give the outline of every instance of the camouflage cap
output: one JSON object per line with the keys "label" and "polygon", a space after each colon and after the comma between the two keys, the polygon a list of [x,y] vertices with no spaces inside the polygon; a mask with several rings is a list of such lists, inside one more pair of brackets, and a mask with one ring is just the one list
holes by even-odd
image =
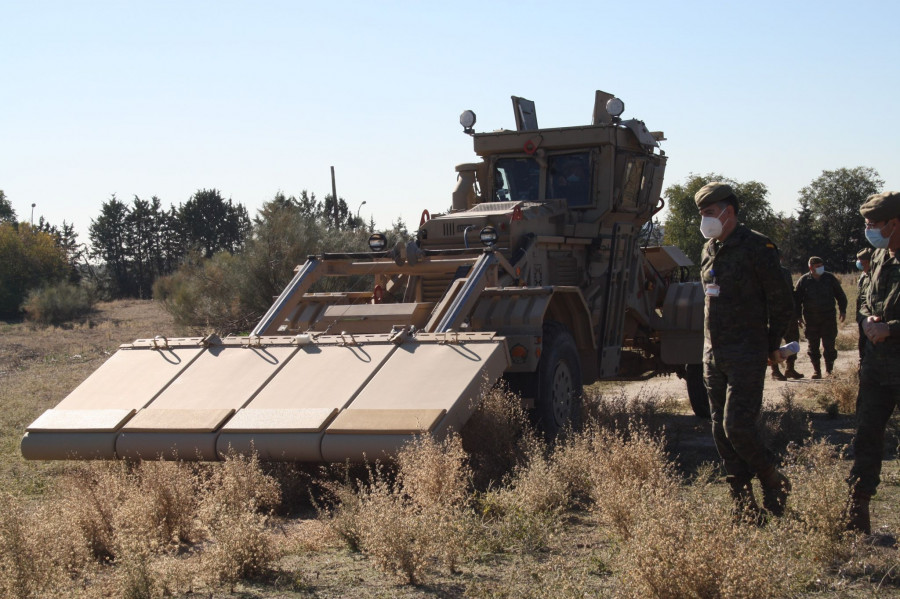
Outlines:
{"label": "camouflage cap", "polygon": [[859,209],[862,216],[872,222],[879,222],[900,216],[900,192],[889,191],[884,193],[870,195]]}
{"label": "camouflage cap", "polygon": [[695,195],[695,202],[697,206],[701,210],[713,204],[731,198],[736,204],[736,198],[731,187],[725,183],[715,182],[711,182],[702,187]]}
{"label": "camouflage cap", "polygon": [[864,248],[858,252],[856,256],[858,260],[871,260],[872,250],[869,248]]}
{"label": "camouflage cap", "polygon": [[822,264],[824,263],[822,259],[821,258],[816,256],[811,256],[808,261],[808,265],[811,266],[815,264]]}

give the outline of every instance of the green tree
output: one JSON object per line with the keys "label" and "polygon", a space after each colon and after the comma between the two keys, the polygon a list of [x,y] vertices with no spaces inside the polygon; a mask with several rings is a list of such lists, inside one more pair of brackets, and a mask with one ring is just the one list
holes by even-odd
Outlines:
{"label": "green tree", "polygon": [[219,251],[223,250],[233,254],[241,248],[251,228],[249,216],[245,207],[241,204],[234,204],[230,199],[226,202],[217,189],[201,189],[178,209],[179,219],[186,242],[189,246],[199,248],[207,259]]}
{"label": "green tree", "polygon": [[17,221],[16,213],[12,207],[11,203],[6,197],[4,191],[0,188],[0,222],[16,223]]}
{"label": "green tree", "polygon": [[17,227],[9,222],[2,222],[0,226],[0,317],[15,317],[19,315],[21,305],[29,290],[61,281],[66,277],[68,271],[65,257],[51,234],[35,230],[27,223],[20,223]]}
{"label": "green tree", "polygon": [[[216,330],[221,333],[244,331],[252,328],[292,278],[295,267],[305,262],[309,255],[331,252],[361,251],[367,249],[368,232],[361,228],[353,228],[351,219],[343,219],[341,229],[334,230],[333,214],[327,214],[314,195],[303,191],[299,197],[287,196],[280,192],[262,206],[252,221],[252,231],[245,241],[243,250],[233,255],[221,250],[207,260],[193,253],[173,275],[159,279],[154,287],[154,294],[180,324],[202,331]],[[359,276],[342,281],[326,277],[315,286],[315,291],[361,290],[371,288],[372,278]]]}
{"label": "green tree", "polygon": [[732,186],[739,203],[738,219],[752,229],[769,236],[777,243],[779,217],[773,211],[767,199],[768,190],[764,184],[756,181],[738,182],[718,174],[711,173],[706,175],[690,174],[684,184],[675,184],[666,189],[664,195],[667,201],[668,212],[663,226],[665,243],[678,246],[695,264],[699,264],[701,250],[705,241],[699,229],[700,218],[694,199],[695,193],[708,183],[716,181],[725,182]]}
{"label": "green tree", "polygon": [[127,220],[129,211],[127,205],[117,199],[114,193],[110,199],[101,206],[101,213],[96,220],[92,220],[88,230],[92,248],[91,256],[102,261],[114,287],[110,292],[117,296],[127,296],[130,289],[126,236]]}
{"label": "green tree", "polygon": [[851,270],[857,252],[860,248],[868,246],[864,236],[864,220],[858,211],[867,196],[882,191],[884,183],[875,169],[867,167],[856,167],[825,171],[800,191],[801,214],[811,236],[821,247],[809,247],[809,255],[819,255],[833,269],[843,273]]}

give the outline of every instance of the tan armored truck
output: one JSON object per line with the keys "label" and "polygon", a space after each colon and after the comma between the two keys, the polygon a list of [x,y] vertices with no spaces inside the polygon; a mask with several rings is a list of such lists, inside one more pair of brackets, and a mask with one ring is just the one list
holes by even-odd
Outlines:
{"label": "tan armored truck", "polygon": [[[517,129],[474,133],[475,114],[466,110],[460,119],[480,161],[459,165],[451,208],[444,213],[423,212],[415,241],[387,248],[384,234],[372,234],[369,252],[311,255],[248,337],[143,339],[124,346],[67,397],[28,426],[20,448],[27,459],[219,459],[229,451],[258,452],[261,459],[312,462],[360,461],[389,455],[418,434],[442,435],[465,426],[485,388],[503,377],[518,391],[547,435],[552,436],[581,413],[582,386],[601,379],[638,379],[671,372],[686,379],[691,404],[698,415],[709,415],[701,374],[703,299],[700,284],[683,280],[689,261],[677,247],[642,247],[640,231],[662,207],[661,193],[666,157],[658,148],[663,133],[649,131],[641,121],[620,119],[624,104],[612,95],[597,91],[591,125],[539,129],[533,102],[513,96]],[[371,285],[365,292],[322,292],[320,282],[329,277],[361,277]]]}

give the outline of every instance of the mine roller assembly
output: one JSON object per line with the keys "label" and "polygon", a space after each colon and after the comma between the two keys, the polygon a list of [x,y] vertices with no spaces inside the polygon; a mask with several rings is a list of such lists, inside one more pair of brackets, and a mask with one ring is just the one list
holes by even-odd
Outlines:
{"label": "mine roller assembly", "polygon": [[[676,247],[648,245],[651,217],[662,208],[661,190],[666,157],[658,148],[663,134],[649,131],[641,121],[620,119],[624,104],[609,94],[597,91],[591,125],[540,129],[532,101],[512,97],[517,129],[474,133],[475,114],[468,110],[459,118],[481,161],[459,165],[451,208],[445,213],[424,212],[414,241],[389,246],[385,234],[372,234],[369,251],[311,255],[248,336],[143,339],[124,345],[68,396],[28,426],[20,447],[26,459],[151,459],[218,460],[232,452],[257,453],[261,459],[306,462],[359,462],[392,456],[404,444],[422,435],[442,436],[463,429],[485,392],[504,377],[549,439],[580,417],[582,386],[600,379],[632,380],[674,374],[687,380],[691,404],[698,416],[708,416],[708,403],[699,373],[703,343],[703,295],[699,284],[686,278],[691,261]],[[354,284],[322,284],[332,277]]]}

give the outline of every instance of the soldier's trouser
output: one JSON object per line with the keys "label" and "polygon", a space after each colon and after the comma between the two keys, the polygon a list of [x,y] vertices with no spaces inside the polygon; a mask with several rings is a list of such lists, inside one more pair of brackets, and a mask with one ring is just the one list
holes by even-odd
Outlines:
{"label": "soldier's trouser", "polygon": [[706,351],[704,366],[704,380],[710,400],[713,438],[728,474],[737,478],[749,480],[753,475],[768,468],[775,462],[774,458],[761,442],[757,429],[757,422],[761,407],[767,359],[765,353],[740,359],[715,360],[712,352]]}
{"label": "soldier's trouser", "polygon": [[858,348],[860,363],[864,356],[866,343],[867,339],[863,331],[862,322],[859,322],[858,325],[859,340],[858,341]]}
{"label": "soldier's trouser", "polygon": [[880,478],[884,448],[884,441],[886,425],[893,411],[900,401],[900,385],[882,385],[863,367],[860,373],[860,381],[857,402],[857,431],[853,442],[854,452],[854,463],[851,469],[850,482],[859,493],[870,496],[875,494]]}
{"label": "soldier's trouser", "polygon": [[819,320],[807,321],[805,331],[808,342],[808,356],[813,363],[819,361],[822,356],[819,349],[820,341],[824,352],[824,357],[826,364],[832,364],[837,356],[837,351],[835,347],[835,342],[837,335],[837,325],[835,315]]}
{"label": "soldier's trouser", "polygon": [[800,338],[799,327],[798,323],[796,319],[792,318],[789,323],[787,328],[784,334],[783,340],[786,342],[799,341]]}

